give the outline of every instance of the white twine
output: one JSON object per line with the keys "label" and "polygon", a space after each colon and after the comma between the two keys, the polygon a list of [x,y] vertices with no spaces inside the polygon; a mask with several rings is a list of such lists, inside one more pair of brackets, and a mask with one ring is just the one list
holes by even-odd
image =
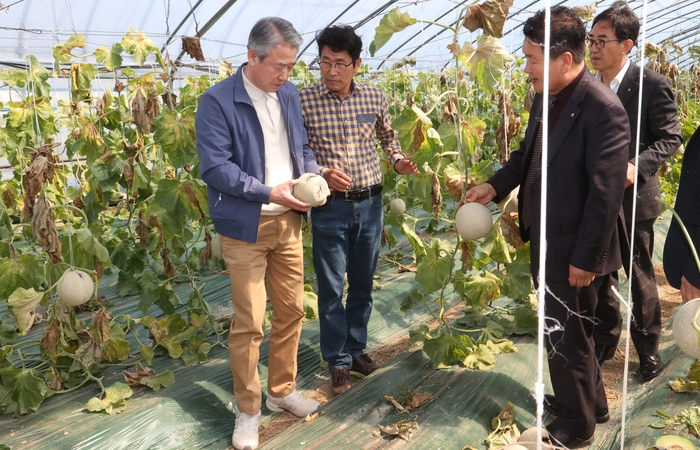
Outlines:
{"label": "white twine", "polygon": [[630,356],[630,332],[631,328],[633,303],[631,287],[634,275],[633,271],[634,257],[634,240],[636,224],[637,190],[637,184],[639,163],[640,141],[642,110],[642,101],[644,62],[644,51],[646,40],[647,14],[647,0],[644,0],[642,11],[642,35],[639,47],[641,54],[639,61],[639,86],[638,90],[637,131],[635,138],[634,180],[633,187],[632,221],[630,233],[630,249],[628,287],[628,305],[626,317],[625,361],[624,367],[623,378],[621,430],[620,450],[624,450],[627,401],[627,396],[629,368],[628,367]]}

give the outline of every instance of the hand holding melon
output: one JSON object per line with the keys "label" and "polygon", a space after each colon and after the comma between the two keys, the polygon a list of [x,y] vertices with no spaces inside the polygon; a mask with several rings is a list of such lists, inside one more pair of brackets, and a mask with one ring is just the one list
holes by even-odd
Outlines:
{"label": "hand holding melon", "polygon": [[317,174],[311,173],[305,173],[298,179],[298,183],[294,187],[294,195],[297,199],[310,205],[313,207],[319,206],[325,203],[326,199],[330,194],[330,190],[327,183],[323,177]]}

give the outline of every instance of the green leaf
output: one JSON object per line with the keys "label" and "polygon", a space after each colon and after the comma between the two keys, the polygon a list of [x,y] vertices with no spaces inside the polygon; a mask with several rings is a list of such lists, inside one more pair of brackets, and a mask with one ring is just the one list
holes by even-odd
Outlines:
{"label": "green leaf", "polygon": [[502,264],[507,264],[511,262],[510,252],[507,241],[504,237],[500,226],[494,226],[489,234],[485,237],[481,246],[482,250],[489,255],[492,260]]}
{"label": "green leaf", "polygon": [[[181,356],[182,359],[188,367],[204,362],[208,359],[208,354],[212,345],[205,341],[206,337],[204,334],[197,334],[187,341],[183,347],[183,352]],[[189,327],[192,329],[197,329],[194,327]]]}
{"label": "green leaf", "polygon": [[157,60],[163,59],[160,52],[153,41],[145,35],[144,31],[138,31],[131,27],[130,28],[131,31],[121,40],[121,46],[125,52],[134,56],[134,60],[139,66],[143,66],[148,55],[154,52]]}
{"label": "green leaf", "polygon": [[167,387],[175,383],[175,379],[174,374],[171,370],[167,370],[157,375],[149,375],[142,377],[139,381],[140,384],[147,386],[154,390],[158,390],[162,387]]}
{"label": "green leaf", "polygon": [[402,31],[407,27],[418,22],[407,13],[401,13],[400,8],[397,7],[382,18],[375,30],[375,38],[371,43],[369,49],[371,56],[374,56],[377,51],[386,44],[394,33]]}
{"label": "green leaf", "polygon": [[[30,67],[29,73],[25,72],[25,78],[28,74],[32,81],[28,86],[32,91],[35,98],[44,97],[50,97],[51,86],[47,81],[51,74],[51,72],[45,68],[43,64],[32,54],[27,57]],[[53,115],[53,108],[51,108],[51,112]],[[33,102],[35,99],[29,99]]]}
{"label": "green leaf", "polygon": [[170,282],[165,280],[161,280],[158,276],[150,272],[145,272],[139,281],[141,288],[141,296],[140,301],[136,307],[146,314],[151,305],[155,303],[165,314],[174,314],[175,310],[175,306],[179,306],[181,303],[179,298],[173,290]]}
{"label": "green leaf", "polygon": [[12,221],[9,212],[2,201],[0,201],[0,240],[5,240],[10,238],[13,236]]}
{"label": "green leaf", "polygon": [[70,36],[66,43],[57,45],[52,48],[52,55],[57,62],[64,64],[69,62],[72,58],[71,51],[76,48],[85,48],[86,42],[84,35],[79,34],[75,34]]}
{"label": "green leaf", "polygon": [[529,334],[534,336],[537,334],[538,320],[537,313],[530,308],[525,306],[520,306],[513,311],[514,319],[509,330],[510,333],[519,334]]}
{"label": "green leaf", "polygon": [[171,358],[180,358],[183,352],[182,343],[192,338],[197,332],[197,328],[192,326],[188,327],[184,319],[178,314],[173,314],[163,319],[158,320],[150,316],[145,316],[140,320],[142,324],[148,328],[157,343],[167,349]]}
{"label": "green leaf", "polygon": [[49,395],[49,390],[44,380],[33,375],[32,369],[22,369],[19,374],[14,377],[14,387],[12,393],[12,398],[16,401],[18,405],[16,413],[20,415],[24,414],[30,410],[36,411],[45,398]]}
{"label": "green leaf", "polygon": [[90,229],[84,228],[77,230],[75,234],[80,245],[87,253],[96,257],[106,267],[111,266],[109,252],[106,247],[100,243],[99,239],[94,235]]}
{"label": "green leaf", "polygon": [[172,219],[177,220],[183,225],[187,218],[197,221],[202,220],[208,216],[208,197],[206,185],[200,180],[191,179],[183,182],[176,180],[160,179],[158,183],[154,201],[158,205],[162,206]]}
{"label": "green leaf", "polygon": [[8,307],[10,311],[14,316],[15,320],[20,336],[25,335],[31,328],[34,322],[34,311],[36,306],[42,301],[45,296],[46,292],[36,292],[32,287],[28,290],[21,288],[17,288],[9,297],[7,301]]}
{"label": "green leaf", "polygon": [[105,46],[98,47],[96,50],[96,61],[101,64],[103,64],[108,71],[113,71],[117,69],[121,66],[123,60],[122,59],[121,54],[123,50],[121,45],[118,43],[114,43],[111,49]]}
{"label": "green leaf", "polygon": [[130,345],[126,338],[124,330],[119,322],[114,321],[110,325],[111,337],[106,342],[103,357],[104,360],[109,361],[126,361],[129,357],[130,349]]}
{"label": "green leaf", "polygon": [[93,65],[88,63],[74,63],[71,68],[71,77],[72,83],[71,85],[72,101],[76,103],[83,101],[89,98],[91,88],[91,84],[98,72],[97,68]]}
{"label": "green leaf", "polygon": [[198,161],[198,157],[196,147],[194,119],[194,112],[189,110],[183,112],[179,112],[169,109],[165,109],[161,115],[156,118],[155,122],[156,130],[153,138],[156,144],[160,145],[166,157],[175,168],[181,168],[187,166],[194,166]]}
{"label": "green leaf", "polygon": [[403,110],[398,116],[394,118],[391,124],[393,129],[397,131],[397,138],[404,152],[411,153],[417,151],[421,146],[425,138],[425,129],[432,126],[432,122],[425,113],[415,106]]}
{"label": "green leaf", "polygon": [[427,339],[431,338],[429,327],[426,325],[420,325],[410,330],[409,331],[409,337],[410,341],[413,345],[424,342]]}
{"label": "green leaf", "polygon": [[404,312],[409,311],[415,304],[423,301],[425,295],[421,291],[417,289],[413,289],[412,291],[408,293],[402,302],[400,310]]}
{"label": "green leaf", "polygon": [[430,247],[426,248],[426,253],[419,261],[417,265],[416,280],[422,285],[424,294],[430,294],[442,288],[449,278],[451,274],[452,264],[452,254],[445,250],[442,240],[433,238]]}
{"label": "green leaf", "polygon": [[700,360],[695,360],[695,361],[691,366],[688,376],[690,380],[698,382],[700,385]]}
{"label": "green leaf", "polygon": [[89,400],[86,406],[89,411],[94,412],[98,412],[103,411],[111,415],[120,413],[126,409],[126,402],[125,400],[133,395],[133,390],[126,384],[119,382],[115,382],[113,385],[105,389],[104,398],[94,397]]}
{"label": "green leaf", "polygon": [[501,292],[503,295],[513,299],[524,299],[528,298],[532,290],[532,278],[529,265],[518,261],[505,264],[506,271],[498,275],[502,282],[502,287]]}
{"label": "green leaf", "polygon": [[453,284],[457,292],[466,300],[466,304],[470,306],[481,307],[486,307],[490,302],[499,298],[501,281],[497,276],[489,272],[485,272],[483,276],[477,273],[473,274],[466,278],[460,273],[457,273],[453,279]]}
{"label": "green leaf", "polygon": [[15,326],[8,323],[4,323],[0,318],[0,347],[11,345],[16,341],[18,335],[17,335]]}
{"label": "green leaf", "polygon": [[499,38],[491,36],[482,35],[477,38],[477,48],[474,55],[470,59],[467,65],[471,78],[479,83],[486,92],[489,95],[500,82],[505,69],[506,63],[512,61],[513,57],[509,53]]}
{"label": "green leaf", "polygon": [[442,334],[439,337],[425,340],[423,349],[433,362],[433,368],[447,368],[456,364],[464,364],[468,357],[475,349],[472,341],[467,335],[456,335]]}
{"label": "green leaf", "polygon": [[318,297],[310,284],[304,284],[304,302],[305,320],[314,320],[318,318]]}
{"label": "green leaf", "polygon": [[403,222],[401,226],[401,232],[406,236],[413,247],[414,247],[417,257],[421,255],[425,254],[425,245],[422,240],[418,235],[415,229],[418,220],[414,217],[409,215],[406,215]]}
{"label": "green leaf", "polygon": [[38,290],[44,281],[44,265],[32,254],[25,254],[16,259],[12,259],[8,258],[0,260],[0,299],[9,297],[11,293],[21,287],[27,289],[33,288]]}
{"label": "green leaf", "polygon": [[141,346],[140,351],[142,356],[147,364],[151,364],[152,361],[155,355],[153,349],[149,347],[145,346]]}

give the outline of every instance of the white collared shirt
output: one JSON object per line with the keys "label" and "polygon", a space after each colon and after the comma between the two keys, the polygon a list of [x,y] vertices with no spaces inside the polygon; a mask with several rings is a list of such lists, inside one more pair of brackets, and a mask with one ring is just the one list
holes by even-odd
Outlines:
{"label": "white collared shirt", "polygon": [[[628,58],[625,64],[615,77],[611,81],[609,86],[613,92],[617,94],[622,81],[631,64],[629,58]],[[595,76],[598,80],[602,81],[602,75],[600,71],[598,71]]]}
{"label": "white collared shirt", "polygon": [[[285,125],[279,100],[276,92],[271,93],[265,92],[254,85],[247,77],[244,69],[243,74],[244,86],[253,103],[263,132],[265,151],[265,185],[273,187],[277,185],[293,179],[293,169]],[[289,208],[273,203],[262,205],[261,215],[276,215],[286,212]]]}

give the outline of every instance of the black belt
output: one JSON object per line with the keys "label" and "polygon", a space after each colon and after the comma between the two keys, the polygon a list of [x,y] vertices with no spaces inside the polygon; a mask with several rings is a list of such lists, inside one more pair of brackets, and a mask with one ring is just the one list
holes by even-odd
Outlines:
{"label": "black belt", "polygon": [[383,188],[381,184],[378,184],[365,188],[353,190],[349,190],[344,192],[336,191],[331,191],[331,196],[337,198],[344,199],[348,201],[352,201],[363,200],[382,192]]}

